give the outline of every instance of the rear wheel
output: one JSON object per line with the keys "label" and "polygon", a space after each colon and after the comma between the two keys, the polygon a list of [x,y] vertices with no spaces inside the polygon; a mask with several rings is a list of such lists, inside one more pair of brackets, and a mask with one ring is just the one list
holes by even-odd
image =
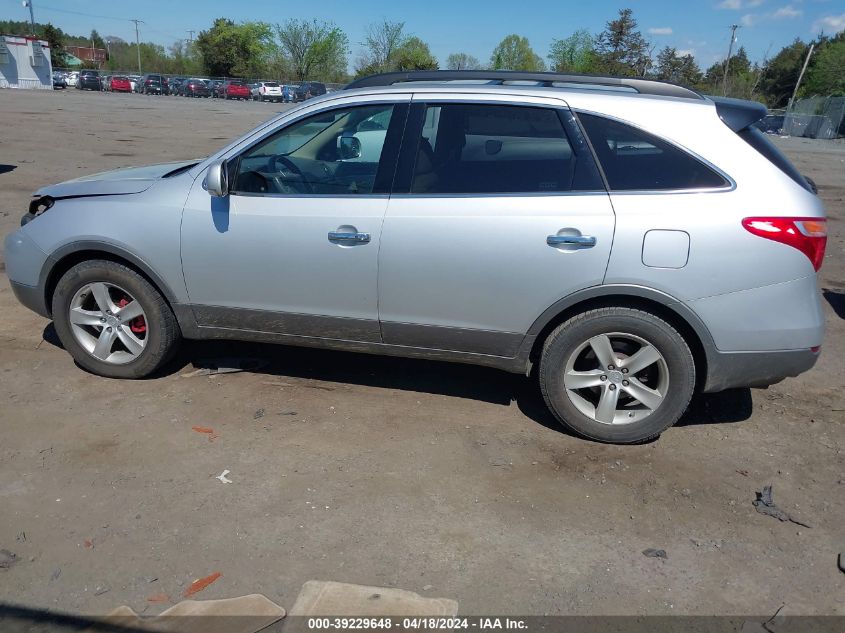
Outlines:
{"label": "rear wheel", "polygon": [[681,335],[667,322],[650,313],[630,308],[613,307],[592,310],[573,317],[554,330],[546,340],[540,363],[539,379],[544,398],[551,411],[563,425],[590,439],[618,443],[636,443],[652,439],[674,424],[686,410],[695,386],[695,364],[688,346]]}
{"label": "rear wheel", "polygon": [[149,375],[166,362],[175,352],[180,336],[178,324],[170,308],[159,292],[143,277],[125,265],[105,260],[91,260],[76,265],[63,275],[57,284],[52,303],[52,310],[55,328],[64,347],[82,367],[98,375],[116,378],[139,378]]}

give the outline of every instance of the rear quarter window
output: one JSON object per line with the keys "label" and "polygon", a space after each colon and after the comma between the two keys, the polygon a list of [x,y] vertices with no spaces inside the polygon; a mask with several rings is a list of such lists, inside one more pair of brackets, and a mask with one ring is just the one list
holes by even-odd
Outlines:
{"label": "rear quarter window", "polygon": [[720,174],[697,158],[668,142],[632,126],[597,115],[581,113],[577,115],[586,132],[607,180],[610,191],[645,191],[710,189],[727,187],[731,184]]}

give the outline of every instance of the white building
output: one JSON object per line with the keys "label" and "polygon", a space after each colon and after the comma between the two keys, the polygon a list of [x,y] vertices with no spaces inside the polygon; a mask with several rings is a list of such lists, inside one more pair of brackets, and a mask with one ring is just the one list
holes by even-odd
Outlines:
{"label": "white building", "polygon": [[0,88],[7,88],[52,89],[52,68],[50,47],[47,42],[36,38],[0,35]]}

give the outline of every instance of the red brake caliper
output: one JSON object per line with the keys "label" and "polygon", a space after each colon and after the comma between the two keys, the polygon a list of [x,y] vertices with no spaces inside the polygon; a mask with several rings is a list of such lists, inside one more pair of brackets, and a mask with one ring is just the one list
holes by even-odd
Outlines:
{"label": "red brake caliper", "polygon": [[[129,322],[130,329],[132,332],[138,334],[146,332],[147,327],[143,316],[139,316]],[[130,302],[125,298],[121,298],[117,305],[119,308],[123,308]]]}

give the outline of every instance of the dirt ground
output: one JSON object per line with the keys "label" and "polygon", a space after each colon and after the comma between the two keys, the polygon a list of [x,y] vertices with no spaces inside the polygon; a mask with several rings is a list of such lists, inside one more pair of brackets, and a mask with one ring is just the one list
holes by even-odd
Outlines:
{"label": "dirt ground", "polygon": [[[740,390],[699,398],[680,424],[649,445],[628,447],[601,445],[567,435],[555,427],[532,380],[483,368],[323,351],[240,344],[189,344],[164,377],[131,383],[87,375],[60,349],[51,324],[17,304],[0,266],[0,546],[18,557],[0,572],[0,602],[99,615],[122,603],[151,615],[168,606],[147,599],[162,592],[175,602],[192,580],[218,571],[223,575],[197,597],[213,599],[260,592],[289,609],[303,582],[318,579],[402,588],[459,601],[461,614],[772,614],[784,603],[784,614],[845,614],[845,575],[837,569],[837,554],[845,549],[845,377],[845,144],[792,139],[780,142],[802,171],[814,177],[827,204],[830,236],[821,281],[829,333],[816,369],[766,390]],[[279,105],[110,94],[2,90],[0,102],[0,234],[14,230],[36,187],[106,169],[202,156],[278,111]],[[256,372],[186,377],[197,361],[226,356],[257,357],[270,363]],[[751,502],[765,484],[773,484],[775,501],[811,528],[757,514]],[[665,548],[668,559],[645,557],[644,548]],[[213,435],[192,430],[193,425],[213,429]],[[225,468],[233,484],[217,480]]]}

